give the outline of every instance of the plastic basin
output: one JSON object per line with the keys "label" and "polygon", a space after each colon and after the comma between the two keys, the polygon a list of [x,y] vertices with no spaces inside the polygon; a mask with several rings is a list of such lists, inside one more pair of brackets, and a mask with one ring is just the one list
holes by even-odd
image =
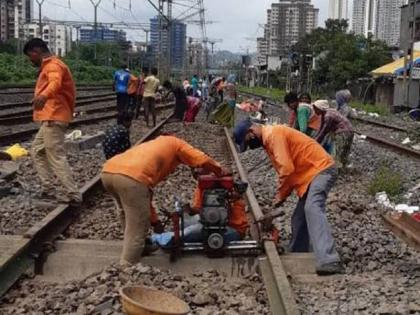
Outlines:
{"label": "plastic basin", "polygon": [[190,311],[188,304],[171,294],[165,292],[143,287],[125,287],[119,291],[124,312],[125,312],[129,315],[187,315]]}

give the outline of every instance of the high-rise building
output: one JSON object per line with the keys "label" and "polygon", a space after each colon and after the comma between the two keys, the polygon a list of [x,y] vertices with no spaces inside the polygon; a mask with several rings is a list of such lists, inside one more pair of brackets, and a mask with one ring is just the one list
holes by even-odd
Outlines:
{"label": "high-rise building", "polygon": [[58,56],[63,57],[71,50],[72,36],[72,29],[70,26],[62,24],[55,24],[44,22],[42,29],[42,34],[39,33],[39,24],[35,23],[28,23],[23,26],[24,37],[26,41],[27,40],[37,37],[38,38],[42,38],[48,45],[51,52]]}
{"label": "high-rise building", "polygon": [[[182,68],[184,64],[184,58],[186,51],[186,42],[187,28],[186,24],[180,22],[176,22],[171,23],[170,33],[170,59],[171,67],[178,69]],[[159,33],[160,25],[159,17],[155,17],[150,20],[150,43],[152,50],[153,54],[157,57],[162,58],[167,58],[168,54],[168,34],[166,30],[162,26],[162,31]]]}
{"label": "high-rise building", "polygon": [[348,0],[329,0],[329,18],[332,19],[343,19],[347,20],[349,18],[348,5]]}
{"label": "high-rise building", "polygon": [[357,34],[361,34],[367,37],[372,36],[376,39],[382,40],[391,46],[398,46],[399,44],[401,17],[401,7],[405,2],[405,0],[354,0],[353,5],[353,31]]}
{"label": "high-rise building", "polygon": [[0,41],[3,41],[14,38],[23,38],[24,33],[23,24],[31,22],[33,15],[33,0],[0,0]]}
{"label": "high-rise building", "polygon": [[126,32],[119,30],[112,29],[106,28],[98,28],[96,32],[96,39],[95,36],[95,32],[94,28],[90,27],[85,27],[80,29],[79,36],[80,42],[85,43],[103,42],[113,43],[120,42],[126,42]]}
{"label": "high-rise building", "polygon": [[[410,49],[412,44],[412,39],[416,43],[420,42],[420,1],[418,0],[417,1],[416,11],[414,13],[413,6],[414,2],[415,1],[411,0],[401,7],[401,13],[400,36],[400,49],[406,52]],[[415,16],[415,24],[411,22],[413,19],[413,12]],[[415,27],[414,39],[413,36],[413,24]],[[419,47],[417,43],[414,48],[417,49],[416,46]]]}
{"label": "high-rise building", "polygon": [[318,17],[319,9],[315,8],[311,3],[311,0],[279,0],[279,3],[273,3],[267,13],[267,22],[265,26],[264,38],[259,39],[259,46],[260,50],[258,52],[261,59],[267,54],[270,56],[277,56],[284,57],[288,55],[291,47],[295,44],[306,34],[311,32],[318,24]]}

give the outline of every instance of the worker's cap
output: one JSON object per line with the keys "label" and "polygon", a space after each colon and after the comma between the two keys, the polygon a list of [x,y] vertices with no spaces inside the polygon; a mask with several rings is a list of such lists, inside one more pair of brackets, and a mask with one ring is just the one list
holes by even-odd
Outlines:
{"label": "worker's cap", "polygon": [[247,147],[247,145],[245,139],[247,134],[249,130],[252,125],[252,123],[250,119],[246,119],[246,120],[241,121],[235,128],[233,132],[234,139],[236,143],[239,147],[239,151],[242,152],[246,151]]}
{"label": "worker's cap", "polygon": [[330,109],[329,102],[326,100],[317,100],[317,102],[316,100],[314,104],[313,102],[313,106],[318,109],[322,111],[328,111],[326,110]]}

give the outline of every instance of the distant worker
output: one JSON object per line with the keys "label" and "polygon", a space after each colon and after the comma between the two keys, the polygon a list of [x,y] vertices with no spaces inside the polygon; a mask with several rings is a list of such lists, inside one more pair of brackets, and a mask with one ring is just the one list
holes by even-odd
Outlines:
{"label": "distant worker", "polygon": [[175,98],[175,102],[174,119],[179,121],[183,121],[188,107],[188,103],[187,96],[186,92],[183,87],[177,86],[175,86],[168,80],[163,83],[163,87],[168,91],[168,94],[173,93]]}
{"label": "distant worker", "polygon": [[151,75],[147,76],[144,82],[144,90],[143,101],[146,123],[149,127],[149,115],[152,114],[153,122],[153,126],[156,126],[156,94],[158,90],[160,83],[159,79],[157,78],[158,72],[157,68],[152,68]]}
{"label": "distant worker", "polygon": [[105,189],[110,193],[122,209],[125,217],[125,226],[123,248],[121,259],[122,264],[137,263],[140,259],[145,246],[145,238],[150,225],[150,208],[151,190],[175,170],[178,165],[183,164],[193,167],[199,167],[218,176],[223,176],[228,173],[214,160],[202,152],[194,148],[184,141],[173,136],[160,136],[153,140],[136,146],[122,154],[116,156],[105,163],[101,175]]}
{"label": "distant worker", "polygon": [[193,96],[196,97],[197,95],[198,90],[199,86],[199,82],[198,77],[195,73],[195,76],[194,74],[191,81],[191,85],[193,92]]}
{"label": "distant worker", "polygon": [[195,122],[195,119],[201,107],[201,99],[198,97],[194,97],[193,95],[193,91],[190,87],[187,92],[187,109],[184,118],[184,122]]}
{"label": "distant worker", "polygon": [[107,160],[113,157],[126,151],[131,147],[130,136],[130,129],[132,122],[132,117],[129,113],[125,113],[121,120],[115,125],[108,128],[105,132],[105,136],[102,145],[104,152],[105,157]]}
{"label": "distant worker", "polygon": [[135,113],[135,119],[138,119],[140,114],[141,107],[143,102],[144,91],[145,83],[145,79],[147,76],[149,71],[148,68],[144,68],[143,67],[142,72],[138,78],[139,81],[137,93],[137,101]]}
{"label": "distant worker", "polygon": [[76,90],[72,75],[68,67],[57,57],[52,55],[48,48],[47,44],[41,39],[35,38],[27,42],[24,47],[24,53],[29,59],[33,65],[39,68],[38,78],[36,83],[34,97],[32,101],[33,109],[33,120],[40,123],[40,128],[32,143],[31,153],[36,170],[43,184],[42,190],[42,196],[49,197],[48,192],[54,191],[52,173],[59,179],[67,192],[67,196],[64,196],[61,201],[77,206],[82,202],[82,196],[71,174],[71,170],[67,160],[65,146],[65,133],[69,124],[73,118],[75,104]]}
{"label": "distant worker", "polygon": [[328,135],[333,141],[334,152],[328,152],[335,157],[338,168],[344,168],[347,166],[354,137],[354,131],[351,122],[337,111],[329,108],[329,103],[325,100],[318,100],[313,105],[316,114],[322,117],[322,121],[319,133],[316,135],[315,139],[318,143],[323,144]]}
{"label": "distant worker", "polygon": [[228,78],[226,86],[224,83],[223,94],[224,92],[224,101],[216,109],[211,115],[213,121],[226,127],[231,128],[234,126],[235,112],[237,95],[236,86],[236,76],[232,73]]}
{"label": "distant worker", "polygon": [[337,109],[343,116],[347,118],[351,118],[353,114],[353,111],[350,105],[351,100],[352,96],[351,92],[347,89],[343,90],[341,90],[336,93],[336,99]]}
{"label": "distant worker", "polygon": [[130,75],[127,65],[122,65],[120,70],[116,71],[114,75],[113,89],[116,93],[117,99],[117,108],[118,116],[117,120],[121,118],[118,117],[125,115],[124,114],[128,109],[129,100],[128,89],[130,79]]}
{"label": "distant worker", "polygon": [[[321,118],[317,115],[316,115],[312,105],[306,103],[307,97],[301,98],[301,100],[295,92],[291,92],[285,95],[284,100],[290,110],[289,127],[294,128],[311,137],[314,137],[318,131],[320,127],[321,122]],[[310,102],[310,97],[308,99]]]}
{"label": "distant worker", "polygon": [[[277,208],[281,206],[293,191],[296,191],[299,200],[292,217],[292,238],[289,249],[293,252],[309,252],[311,243],[314,251],[317,264],[317,274],[322,275],[341,273],[343,270],[326,215],[326,199],[337,178],[337,170],[332,159],[316,141],[300,132],[288,127],[280,125],[276,126],[265,126],[254,124],[247,119],[238,124],[234,131],[234,138],[241,152],[252,149],[263,147],[270,159],[279,177],[279,184],[273,207]],[[275,211],[264,217],[265,226],[271,226],[273,218],[280,214]]]}
{"label": "distant worker", "polygon": [[129,99],[128,100],[127,112],[130,113],[131,117],[134,117],[137,105],[137,92],[139,88],[139,81],[138,77],[134,76],[135,75],[130,74],[130,78],[127,91]]}
{"label": "distant worker", "polygon": [[189,82],[188,78],[185,78],[183,82],[183,87],[185,91],[191,86],[190,84],[190,80]]}
{"label": "distant worker", "polygon": [[226,81],[225,77],[222,77],[221,81],[218,83],[217,88],[217,92],[219,96],[219,101],[222,103],[224,100],[224,93],[225,81]]}

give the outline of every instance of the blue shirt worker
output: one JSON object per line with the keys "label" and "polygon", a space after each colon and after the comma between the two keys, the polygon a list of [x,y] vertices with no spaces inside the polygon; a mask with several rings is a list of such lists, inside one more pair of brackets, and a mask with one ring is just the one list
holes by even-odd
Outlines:
{"label": "blue shirt worker", "polygon": [[115,72],[114,76],[113,89],[116,93],[117,99],[117,104],[118,120],[122,119],[123,114],[128,111],[128,101],[129,103],[128,87],[130,79],[130,74],[128,70],[126,65],[122,65],[121,69]]}

